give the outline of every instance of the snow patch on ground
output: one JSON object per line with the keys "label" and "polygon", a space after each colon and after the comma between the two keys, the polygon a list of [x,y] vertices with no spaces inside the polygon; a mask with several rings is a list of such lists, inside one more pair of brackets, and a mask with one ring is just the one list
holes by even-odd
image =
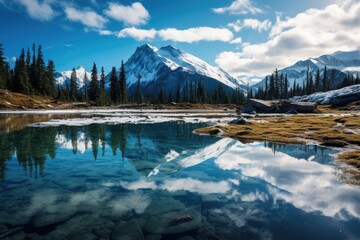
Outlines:
{"label": "snow patch on ground", "polygon": [[360,95],[360,84],[358,85],[354,85],[346,87],[336,90],[334,90],[326,92],[320,92],[309,95],[301,96],[296,96],[290,99],[290,100],[300,102],[314,102],[318,104],[324,105],[325,104],[330,104],[333,98],[347,95],[355,93],[359,93]]}

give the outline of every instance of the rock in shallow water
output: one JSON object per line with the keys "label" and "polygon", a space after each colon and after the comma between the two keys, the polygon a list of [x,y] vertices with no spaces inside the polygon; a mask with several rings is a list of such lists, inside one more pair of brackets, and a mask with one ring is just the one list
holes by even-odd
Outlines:
{"label": "rock in shallow water", "polygon": [[144,240],[144,236],[140,227],[136,220],[132,220],[128,222],[119,223],[115,228],[111,235],[111,238],[114,240]]}
{"label": "rock in shallow water", "polygon": [[169,234],[177,234],[200,228],[201,224],[201,217],[200,213],[193,209],[186,209],[188,210],[167,213],[157,216],[152,217],[147,223],[145,227],[145,230],[150,233]]}

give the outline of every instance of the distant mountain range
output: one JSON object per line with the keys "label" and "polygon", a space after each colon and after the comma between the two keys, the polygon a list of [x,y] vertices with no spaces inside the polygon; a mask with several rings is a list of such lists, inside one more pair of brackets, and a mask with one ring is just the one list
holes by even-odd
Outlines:
{"label": "distant mountain range", "polygon": [[[335,77],[333,81],[331,82],[331,86],[337,86],[344,78],[346,74],[352,74],[354,75],[358,73],[360,74],[360,50],[357,51],[345,52],[339,51],[332,54],[323,55],[317,58],[310,58],[306,60],[302,60],[297,62],[293,65],[279,70],[279,72],[284,74],[288,76],[289,83],[289,87],[292,87],[295,81],[301,86],[305,82],[308,68],[314,79],[315,79],[315,75],[318,69],[320,69],[320,73],[322,78],[325,65],[328,70],[328,75],[331,80],[331,74],[332,68]],[[265,77],[263,80],[256,84],[251,87],[255,90],[265,86]]]}
{"label": "distant mountain range", "polygon": [[[246,83],[238,80],[218,67],[214,67],[197,57],[174,47],[170,45],[159,49],[148,44],[146,44],[137,48],[135,52],[125,64],[127,87],[130,93],[135,91],[138,77],[141,76],[141,89],[142,93],[148,95],[157,94],[161,88],[167,93],[175,93],[178,87],[183,88],[186,81],[203,81],[207,90],[211,92],[221,85],[224,89],[229,90],[238,88],[244,92],[246,88]],[[65,86],[70,83],[70,79],[72,70],[55,73],[56,83]],[[78,85],[80,89],[84,86],[83,80],[86,73],[90,82],[90,72],[86,72],[84,68],[80,66],[76,69]],[[106,86],[109,87],[110,73],[106,74]]]}

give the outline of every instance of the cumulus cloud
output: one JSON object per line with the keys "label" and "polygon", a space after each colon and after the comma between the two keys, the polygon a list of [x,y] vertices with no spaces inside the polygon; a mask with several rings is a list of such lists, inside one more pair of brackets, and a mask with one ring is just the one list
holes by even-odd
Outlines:
{"label": "cumulus cloud", "polygon": [[164,40],[169,40],[177,42],[185,42],[189,43],[201,41],[219,41],[228,42],[233,39],[233,33],[229,29],[223,28],[200,27],[192,28],[180,30],[174,28],[170,28],[158,31],[158,35]]}
{"label": "cumulus cloud", "polygon": [[228,13],[233,14],[248,14],[248,13],[252,14],[261,13],[262,11],[261,9],[253,5],[250,1],[251,0],[237,0],[233,2],[232,2],[230,6],[218,8],[211,9],[213,10],[213,12],[220,14]]}
{"label": "cumulus cloud", "polygon": [[244,21],[238,20],[236,22],[230,23],[229,22],[228,27],[232,28],[235,32],[238,32],[244,28],[249,28],[255,30],[259,31],[257,32],[267,31],[271,28],[272,24],[270,20],[267,20],[261,21],[257,19],[245,19]]}
{"label": "cumulus cloud", "polygon": [[108,30],[100,30],[97,32],[101,35],[107,35],[105,36],[109,35],[113,35],[114,33],[112,31]]}
{"label": "cumulus cloud", "polygon": [[126,23],[124,24],[133,25],[139,25],[146,24],[150,16],[148,12],[143,5],[139,2],[135,2],[130,6],[125,6],[121,4],[117,3],[109,3],[107,8],[104,12],[107,16],[111,18]]}
{"label": "cumulus cloud", "polygon": [[117,35],[117,37],[122,38],[130,37],[135,39],[139,41],[147,40],[151,40],[155,38],[157,32],[153,29],[146,30],[142,29],[138,29],[134,27],[130,27],[132,28],[126,28],[121,30]]}
{"label": "cumulus cloud", "polygon": [[71,21],[79,22],[88,27],[97,28],[103,28],[107,20],[103,17],[95,12],[91,10],[79,10],[75,8],[71,7],[65,7],[65,13],[67,18]]}
{"label": "cumulus cloud", "polygon": [[243,38],[239,37],[234,39],[229,43],[234,44],[242,44],[243,42],[242,43],[242,39]]}
{"label": "cumulus cloud", "polygon": [[31,18],[42,21],[49,21],[53,19],[56,15],[56,13],[53,9],[53,8],[48,1],[28,0],[15,0],[15,3],[22,5],[24,7]]}
{"label": "cumulus cloud", "polygon": [[310,57],[316,57],[325,54],[332,53],[339,50],[344,51],[350,51],[360,48],[360,17],[360,2],[353,2],[350,4],[338,5],[334,4],[328,6],[323,9],[310,9],[291,18],[287,18],[283,20],[278,16],[277,21],[272,28],[270,33],[269,38],[266,42],[244,46],[240,52],[223,52],[219,54],[216,59],[216,63],[222,68],[234,75],[250,78],[261,78],[270,73],[276,68],[282,68],[290,65],[301,59],[307,59]]}

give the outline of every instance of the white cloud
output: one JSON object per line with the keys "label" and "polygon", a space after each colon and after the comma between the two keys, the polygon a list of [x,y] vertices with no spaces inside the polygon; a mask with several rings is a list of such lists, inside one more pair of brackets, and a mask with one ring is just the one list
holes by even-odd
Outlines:
{"label": "white cloud", "polygon": [[146,24],[150,16],[148,12],[143,5],[139,2],[135,2],[130,6],[125,6],[121,4],[115,3],[110,3],[108,4],[108,8],[104,12],[107,16],[111,18],[126,23],[124,24],[133,25],[139,25]]}
{"label": "white cloud", "polygon": [[257,19],[245,19],[244,22],[243,26],[246,27],[256,30],[260,32],[269,30],[271,28],[272,24],[269,20],[260,21]]}
{"label": "white cloud", "polygon": [[28,0],[15,0],[15,2],[25,7],[27,12],[31,18],[42,21],[49,21],[53,19],[56,15],[56,13],[48,1]]}
{"label": "white cloud", "polygon": [[17,58],[14,56],[10,59],[14,62],[16,62]]}
{"label": "white cloud", "polygon": [[97,32],[101,35],[113,35],[114,33],[112,31],[108,30],[100,30]]}
{"label": "white cloud", "polygon": [[237,0],[233,2],[232,3],[231,5],[227,7],[217,8],[212,9],[215,13],[224,14],[224,13],[237,14],[248,14],[248,13],[252,14],[261,13],[262,11],[261,9],[254,6],[250,1],[251,0]]}
{"label": "white cloud", "polygon": [[151,40],[155,38],[156,34],[156,30],[152,29],[146,30],[142,29],[138,29],[134,27],[130,27],[132,28],[126,28],[121,30],[117,35],[117,37],[122,38],[130,37],[135,39],[139,41],[147,40]]}
{"label": "white cloud", "polygon": [[271,30],[270,37],[267,42],[256,44],[251,44],[243,47],[242,51],[236,52],[223,52],[218,55],[215,62],[222,68],[232,74],[238,76],[244,76],[248,78],[261,78],[270,73],[276,68],[282,68],[295,63],[296,61],[335,52],[339,50],[346,51],[356,50],[360,48],[360,17],[360,2],[348,4],[342,6],[333,4],[323,9],[310,9],[293,17],[281,20],[279,16],[276,23]]}
{"label": "white cloud", "polygon": [[158,31],[158,35],[164,40],[171,40],[177,42],[185,42],[189,43],[201,41],[219,41],[228,42],[233,39],[233,33],[229,29],[223,28],[200,27],[195,28],[191,28],[183,30],[179,30],[174,28],[170,28]]}
{"label": "white cloud", "polygon": [[258,32],[267,31],[271,28],[272,24],[270,20],[259,21],[258,19],[246,19],[242,22],[241,20],[237,20],[236,22],[230,23],[229,22],[228,27],[232,28],[235,32],[238,32],[244,28],[250,28],[254,30],[257,30]]}
{"label": "white cloud", "polygon": [[67,19],[68,19],[72,21],[79,22],[88,27],[97,28],[103,28],[107,20],[103,17],[95,12],[91,10],[79,10],[72,7],[65,7],[65,12]]}
{"label": "white cloud", "polygon": [[242,39],[243,38],[239,37],[234,39],[229,43],[234,44],[242,44],[243,42],[242,43]]}

